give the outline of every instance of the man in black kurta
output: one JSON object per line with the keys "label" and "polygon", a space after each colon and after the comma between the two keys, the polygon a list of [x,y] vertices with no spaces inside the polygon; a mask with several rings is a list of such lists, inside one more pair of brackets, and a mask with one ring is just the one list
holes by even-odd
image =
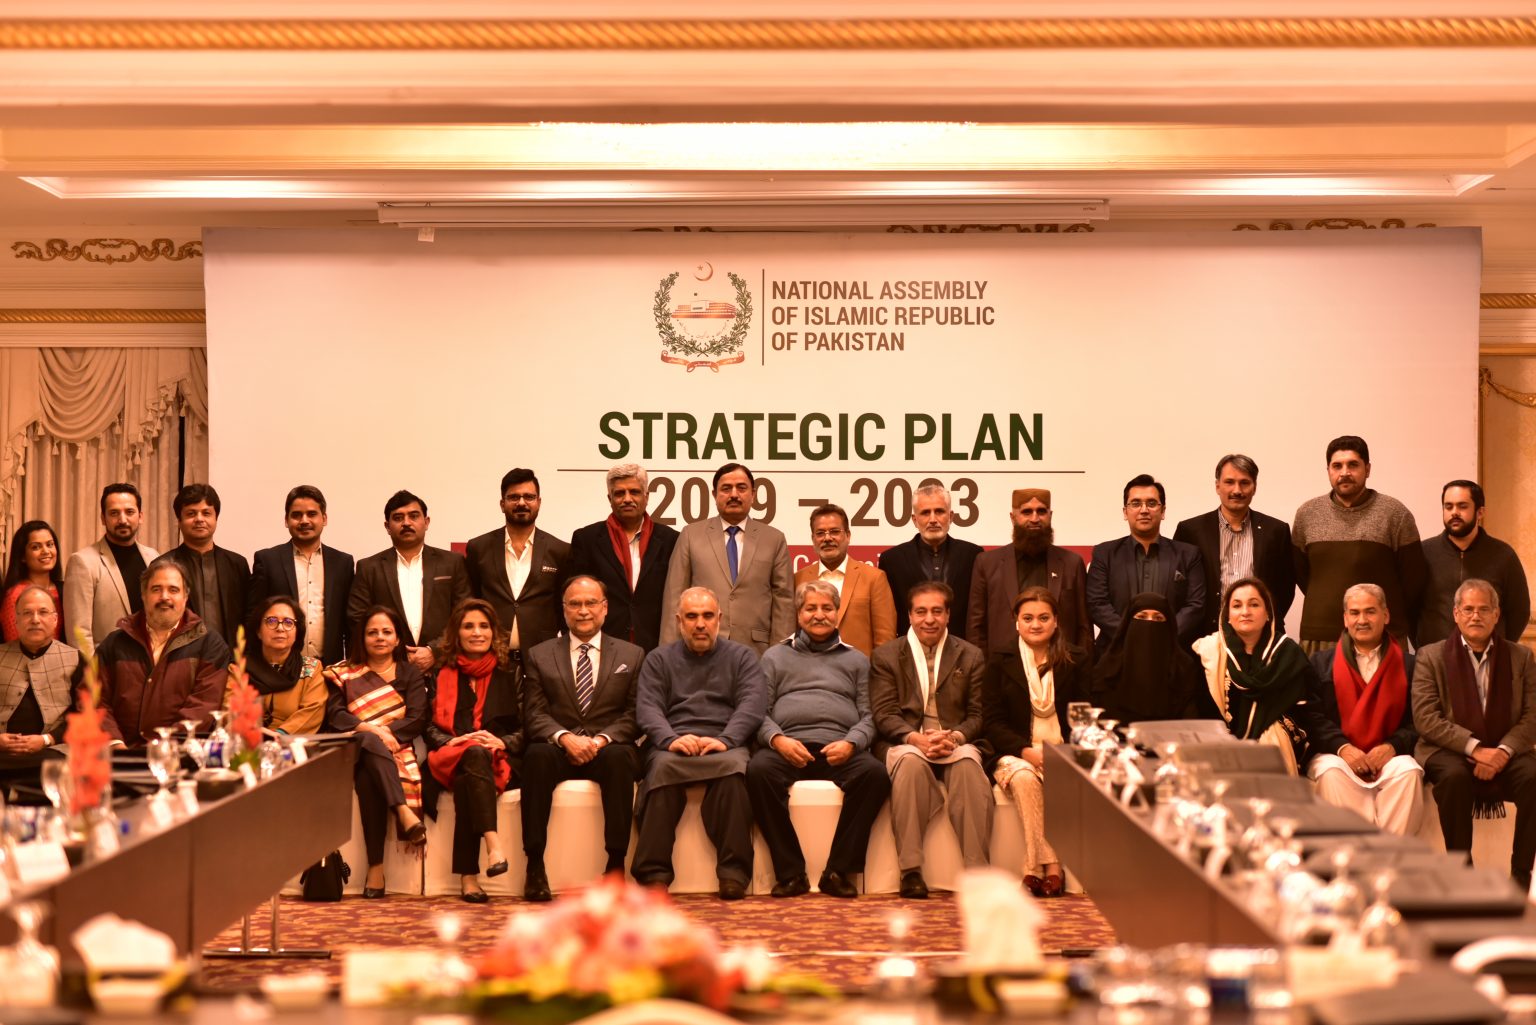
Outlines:
{"label": "man in black kurta", "polygon": [[745,779],[750,743],[766,712],[767,686],[754,649],[718,636],[720,615],[717,597],[707,588],[694,587],[681,593],[676,614],[680,640],[658,647],[647,656],[637,683],[636,718],[648,738],[646,770],[637,807],[639,832],[631,872],[641,884],[670,885],[673,878],[672,852],[676,829],[686,803],[686,787],[693,783],[704,783],[706,791],[701,810],[705,831],[716,848],[720,898],[730,900],[743,898],[753,872],[752,819]]}

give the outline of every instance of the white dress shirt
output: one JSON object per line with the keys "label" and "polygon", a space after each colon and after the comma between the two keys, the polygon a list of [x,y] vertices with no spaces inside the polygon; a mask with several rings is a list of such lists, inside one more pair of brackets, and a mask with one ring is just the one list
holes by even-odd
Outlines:
{"label": "white dress shirt", "polygon": [[[529,536],[520,554],[514,549],[509,528],[504,537],[505,568],[511,594],[515,598],[519,597],[528,580],[532,565],[532,549],[534,545],[534,533],[530,532]],[[521,650],[520,639],[515,615],[512,623],[507,624],[510,633],[510,647],[515,650]]]}
{"label": "white dress shirt", "polygon": [[402,602],[402,612],[409,630],[417,646],[424,646],[431,642],[421,636],[424,598],[424,561],[422,557],[423,550],[419,550],[413,560],[409,560],[397,550],[397,580]]}
{"label": "white dress shirt", "polygon": [[317,545],[312,555],[306,556],[295,545],[293,558],[296,580],[296,597],[302,609],[306,624],[306,631],[302,654],[317,658],[322,656],[324,643],[325,623],[324,591],[325,583],[323,549]]}
{"label": "white dress shirt", "polygon": [[832,584],[841,596],[848,566],[848,558],[846,554],[836,567],[827,568],[823,562],[820,567],[818,579]]}

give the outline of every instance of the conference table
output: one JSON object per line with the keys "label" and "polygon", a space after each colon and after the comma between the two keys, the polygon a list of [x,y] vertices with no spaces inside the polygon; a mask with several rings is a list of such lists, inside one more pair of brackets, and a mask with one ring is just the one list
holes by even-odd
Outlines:
{"label": "conference table", "polygon": [[[201,950],[207,942],[281,889],[288,880],[346,842],[350,833],[355,744],[344,743],[313,754],[309,760],[227,797],[202,803],[198,811],[156,832],[143,827],[148,817],[141,801],[127,803],[118,814],[133,826],[117,852],[84,863],[53,882],[16,890],[12,899],[42,899],[50,909],[40,937],[59,950],[65,973],[78,972],[84,965],[69,938],[85,921],[108,911],[166,934],[182,957]],[[14,939],[14,925],[6,915],[0,919],[0,943]]]}

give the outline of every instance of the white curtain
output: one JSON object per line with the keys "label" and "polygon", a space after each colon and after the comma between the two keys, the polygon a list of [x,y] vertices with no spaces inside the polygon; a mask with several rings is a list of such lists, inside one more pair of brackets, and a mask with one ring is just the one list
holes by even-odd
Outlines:
{"label": "white curtain", "polygon": [[99,496],[102,486],[119,480],[135,483],[144,498],[145,523],[139,539],[161,551],[174,546],[177,533],[169,505],[182,483],[206,480],[208,468],[207,363],[202,348],[0,348],[0,546],[8,546],[17,525],[29,519],[46,519],[58,533],[64,556],[100,537]]}

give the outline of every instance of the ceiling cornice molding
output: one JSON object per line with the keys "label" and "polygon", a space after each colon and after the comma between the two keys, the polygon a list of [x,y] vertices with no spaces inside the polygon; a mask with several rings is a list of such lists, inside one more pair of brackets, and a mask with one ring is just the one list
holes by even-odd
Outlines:
{"label": "ceiling cornice molding", "polygon": [[207,321],[205,309],[89,308],[0,308],[0,324],[203,324]]}
{"label": "ceiling cornice molding", "polygon": [[1440,17],[1272,18],[1039,18],[720,19],[376,20],[267,19],[233,20],[0,20],[0,50],[506,51],[664,51],[709,50],[766,51],[897,50],[1306,48],[1310,49],[1431,47],[1498,48],[1536,46],[1536,17]]}

